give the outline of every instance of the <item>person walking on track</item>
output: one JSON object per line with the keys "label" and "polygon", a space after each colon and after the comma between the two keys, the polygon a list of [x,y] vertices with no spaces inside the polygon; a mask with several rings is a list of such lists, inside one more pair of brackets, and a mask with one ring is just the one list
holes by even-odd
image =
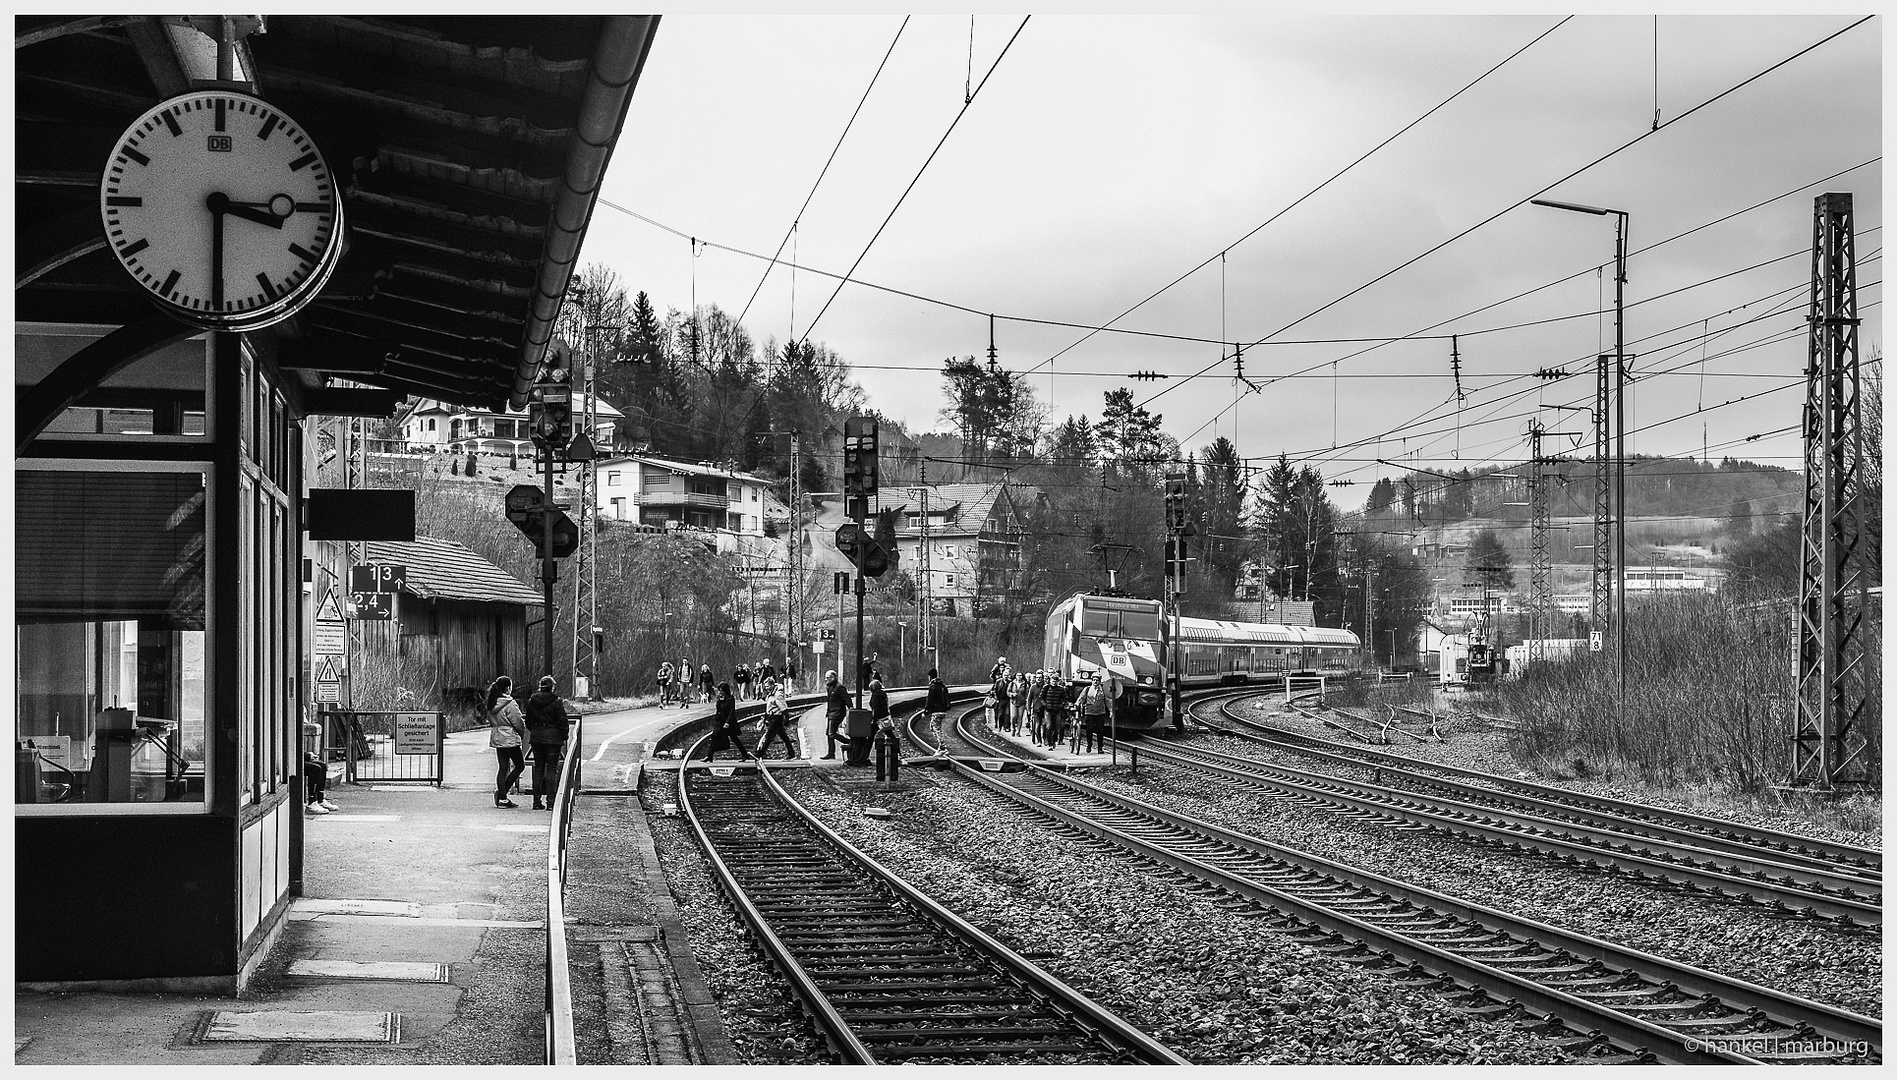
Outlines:
{"label": "person walking on track", "polygon": [[486,694],[485,705],[490,727],[490,747],[496,751],[498,765],[495,792],[496,808],[516,808],[508,797],[525,768],[523,745],[527,732],[520,706],[511,695],[512,685],[510,677],[500,676],[493,681]]}
{"label": "person walking on track", "polygon": [[535,810],[552,810],[556,794],[558,771],[569,733],[570,722],[563,703],[555,691],[555,682],[551,676],[545,676],[539,682],[537,691],[526,701],[525,715],[528,737],[534,753],[533,792]]}
{"label": "person walking on track", "polygon": [[850,704],[850,700],[835,671],[825,672],[826,694],[825,708],[827,748],[823,760],[835,760],[838,743],[846,741],[842,729]]}
{"label": "person walking on track", "polygon": [[929,716],[930,739],[935,745],[937,754],[946,754],[946,749],[940,734],[940,729],[949,708],[949,693],[936,668],[930,668],[928,672],[929,681],[925,704],[925,710]]}
{"label": "person walking on track", "polygon": [[741,733],[741,724],[736,715],[736,703],[730,682],[719,683],[716,692],[714,724],[709,760],[715,760],[719,752],[730,748],[742,759],[749,760],[751,756],[743,745]]}
{"label": "person walking on track", "polygon": [[787,732],[790,714],[785,698],[780,691],[773,690],[764,708],[764,730],[754,751],[756,757],[761,760],[767,757],[766,749],[774,739],[782,740],[785,748],[785,758],[796,758],[796,749]]}

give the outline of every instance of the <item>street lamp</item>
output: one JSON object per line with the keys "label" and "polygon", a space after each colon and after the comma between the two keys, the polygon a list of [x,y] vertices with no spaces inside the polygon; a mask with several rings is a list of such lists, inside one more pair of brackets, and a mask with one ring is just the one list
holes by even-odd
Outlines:
{"label": "street lamp", "polygon": [[1625,420],[1624,393],[1626,374],[1626,359],[1624,349],[1624,287],[1627,280],[1626,267],[1629,214],[1624,210],[1537,199],[1534,204],[1567,211],[1599,216],[1614,215],[1616,220],[1614,427],[1614,499],[1615,597],[1612,627],[1617,646],[1617,721],[1624,726],[1627,647],[1625,629],[1626,614],[1625,593],[1626,575]]}

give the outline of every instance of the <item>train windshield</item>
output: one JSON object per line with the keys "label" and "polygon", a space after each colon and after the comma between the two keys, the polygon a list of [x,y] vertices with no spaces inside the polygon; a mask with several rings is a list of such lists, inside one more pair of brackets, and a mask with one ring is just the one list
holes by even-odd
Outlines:
{"label": "train windshield", "polygon": [[1091,636],[1148,640],[1157,640],[1160,635],[1160,616],[1156,610],[1106,610],[1094,603],[1088,603],[1083,610],[1082,632]]}

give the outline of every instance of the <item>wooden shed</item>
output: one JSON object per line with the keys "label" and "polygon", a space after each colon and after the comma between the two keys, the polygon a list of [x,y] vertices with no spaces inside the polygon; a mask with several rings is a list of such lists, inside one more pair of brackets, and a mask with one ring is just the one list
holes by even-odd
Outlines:
{"label": "wooden shed", "polygon": [[[497,674],[509,674],[518,682],[529,675],[526,628],[530,610],[542,607],[542,595],[460,543],[419,536],[414,542],[370,542],[365,545],[369,562],[406,567],[406,586],[394,595],[392,620],[363,623],[365,649],[373,655],[397,660],[403,686],[432,703],[442,702],[454,690],[467,687],[485,688]],[[389,707],[400,702],[357,703],[363,707]]]}

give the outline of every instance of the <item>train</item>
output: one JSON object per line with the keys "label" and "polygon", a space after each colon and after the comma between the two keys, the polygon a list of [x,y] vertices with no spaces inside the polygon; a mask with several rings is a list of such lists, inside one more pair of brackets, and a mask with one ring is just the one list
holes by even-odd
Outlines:
{"label": "train", "polygon": [[[1158,725],[1164,716],[1171,638],[1161,602],[1151,599],[1081,592],[1054,606],[1046,621],[1044,668],[1072,682],[1088,681],[1095,672],[1104,672],[1121,686],[1116,711],[1118,725],[1134,730]],[[1354,633],[1341,629],[1264,624],[1182,617],[1179,622],[1180,684],[1184,687],[1239,684],[1250,681],[1302,675],[1345,677],[1362,671],[1361,643]]]}

